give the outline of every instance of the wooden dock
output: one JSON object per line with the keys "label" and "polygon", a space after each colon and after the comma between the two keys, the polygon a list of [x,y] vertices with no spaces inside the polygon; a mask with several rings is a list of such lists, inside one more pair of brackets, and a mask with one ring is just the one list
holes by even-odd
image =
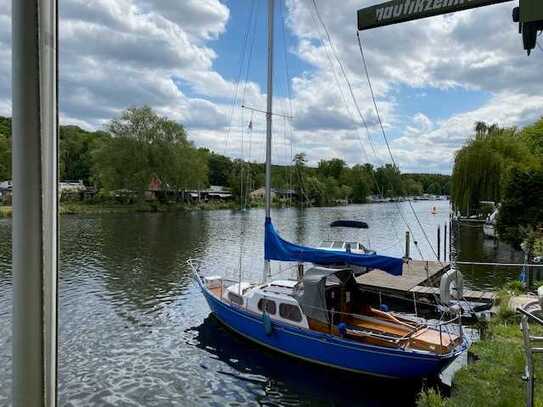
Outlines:
{"label": "wooden dock", "polygon": [[443,274],[451,268],[449,262],[425,261],[412,260],[404,264],[402,276],[394,276],[380,270],[373,270],[367,273],[357,277],[357,282],[364,288],[377,288],[397,291],[408,292],[417,286],[428,285],[434,281],[438,281],[442,274]]}
{"label": "wooden dock", "polygon": [[[385,295],[388,294],[405,297],[405,299],[412,299],[415,297],[432,297],[439,296],[439,283],[441,276],[450,269],[450,263],[446,262],[412,260],[404,264],[402,276],[394,276],[380,270],[373,270],[356,278],[359,285],[363,290],[380,293]],[[469,301],[484,302],[490,302],[494,301],[496,297],[496,293],[471,290],[464,290],[464,299]]]}
{"label": "wooden dock", "polygon": [[[491,292],[474,290],[464,290],[463,295],[464,299],[469,301],[482,302],[490,302],[495,300],[497,295],[495,292]],[[439,287],[417,286],[410,290],[410,291],[417,294],[421,294],[425,295],[429,294],[434,295],[439,295]]]}

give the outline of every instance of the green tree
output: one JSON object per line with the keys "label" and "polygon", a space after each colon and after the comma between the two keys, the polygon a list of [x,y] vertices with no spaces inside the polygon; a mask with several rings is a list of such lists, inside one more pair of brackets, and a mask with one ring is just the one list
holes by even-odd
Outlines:
{"label": "green tree", "polygon": [[76,126],[61,126],[59,132],[59,174],[61,180],[81,180],[87,185],[92,184],[92,152],[108,139],[109,135],[104,132],[88,132]]}
{"label": "green tree", "polygon": [[94,168],[97,180],[106,190],[127,189],[137,192],[141,198],[153,177],[159,178],[164,189],[180,189],[192,187],[204,188],[208,181],[207,155],[195,149],[187,140],[186,132],[182,125],[156,114],[150,107],[145,106],[140,108],[129,108],[118,118],[112,120],[106,127],[112,137],[102,144],[93,154]]}
{"label": "green tree", "polygon": [[526,238],[529,232],[543,226],[543,171],[541,168],[528,170],[518,167],[514,167],[511,172],[505,185],[504,198],[500,207],[498,215],[498,221],[497,225],[499,236],[503,239],[512,243],[518,247],[522,241]]}
{"label": "green tree", "polygon": [[401,174],[398,168],[391,164],[387,164],[378,168],[377,169],[375,175],[379,189],[383,191],[384,196],[389,197],[394,197],[403,195]]}
{"label": "green tree", "polygon": [[324,177],[331,177],[337,180],[341,178],[343,172],[346,167],[346,162],[340,159],[335,158],[330,160],[321,160],[318,164],[317,173],[318,171],[319,176]]}
{"label": "green tree", "polygon": [[537,155],[542,159],[543,157],[543,117],[533,124],[527,127],[522,130],[521,135],[522,139],[526,142],[533,153]]}
{"label": "green tree", "polygon": [[10,138],[0,133],[0,181],[8,180],[11,179],[11,155]]}
{"label": "green tree", "polygon": [[491,201],[500,202],[502,195],[503,184],[511,167],[515,165],[520,165],[526,168],[534,164],[535,158],[526,145],[519,136],[515,129],[501,129],[492,127],[484,133],[479,132],[464,145],[456,154],[452,177],[451,198],[456,209],[465,214],[474,213],[480,205],[480,201]]}
{"label": "green tree", "polygon": [[402,179],[403,185],[403,189],[405,194],[411,196],[418,196],[423,194],[424,192],[423,184],[422,183],[417,181],[411,177],[406,177]]}
{"label": "green tree", "polygon": [[228,177],[232,170],[233,166],[233,162],[229,157],[211,152],[207,150],[202,150],[208,152],[209,181],[211,185],[228,186]]}
{"label": "green tree", "polygon": [[8,180],[11,179],[11,119],[0,116],[0,181]]}
{"label": "green tree", "polygon": [[306,164],[306,157],[305,153],[297,153],[294,157],[293,161],[294,165],[294,178],[293,182],[296,192],[300,198],[301,202],[305,202],[309,195],[308,194],[309,191],[307,190],[308,186],[306,184],[307,180],[306,179],[307,175],[306,173],[307,169]]}

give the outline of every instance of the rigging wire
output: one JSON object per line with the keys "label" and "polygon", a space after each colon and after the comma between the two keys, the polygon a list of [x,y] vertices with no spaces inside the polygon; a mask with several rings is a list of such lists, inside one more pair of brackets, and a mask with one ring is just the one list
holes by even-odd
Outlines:
{"label": "rigging wire", "polygon": [[[230,113],[229,124],[225,137],[225,143],[224,147],[223,154],[226,154],[228,146],[230,134],[231,132],[234,114],[238,97],[239,88],[245,59],[247,49],[247,45],[249,33],[251,29],[253,18],[256,23],[255,10],[255,4],[258,4],[258,2],[253,2],[249,16],[249,19],[247,23],[247,27],[243,39],[243,46],[241,47],[239,61],[239,69],[234,90],[234,94],[232,100],[232,105]],[[253,30],[254,33],[254,27]]]}
{"label": "rigging wire", "polygon": [[[284,15],[284,6],[283,2],[280,2],[279,9],[281,25],[281,29],[283,42],[283,54],[285,69],[286,92],[288,101],[288,114],[290,118],[294,118],[294,111],[293,100],[290,87],[291,81],[287,52],[287,42],[286,27]],[[285,119],[285,125],[286,127],[285,131],[288,132],[288,137],[290,149],[290,156],[287,175],[288,179],[288,195],[289,207],[292,207],[292,196],[291,192],[292,188],[292,176],[293,146],[293,136],[292,127]]]}
{"label": "rigging wire", "polygon": [[[367,80],[370,91],[370,93],[373,103],[378,120],[379,125],[391,160],[394,167],[399,168],[396,163],[390,147],[390,146],[381,118],[377,104],[367,65],[360,37],[359,32],[357,32],[357,38],[360,51]],[[434,254],[440,263],[441,263],[436,251],[433,246],[410,200],[408,200],[409,205],[413,214],[426,241]]]}
{"label": "rigging wire", "polygon": [[[339,66],[350,93],[352,99],[359,116],[366,130],[368,140],[376,159],[379,159],[378,155],[371,137],[368,124],[361,110],[349,79],[343,64],[336,50],[329,32],[319,11],[316,0],[311,0],[318,20],[324,31],[331,50]],[[415,238],[415,234],[413,232],[402,211],[398,202],[395,202],[396,207],[401,218],[413,237]],[[379,193],[383,196],[383,190],[378,181],[374,172],[372,171],[371,173]],[[422,252],[416,241],[416,240],[414,240],[416,248],[422,260],[424,257]],[[345,98],[343,103],[347,104]],[[362,146],[362,151],[365,152],[365,150]],[[323,41],[320,42],[324,45]],[[362,143],[360,139],[361,147]],[[396,229],[393,230],[396,232],[397,233]],[[335,69],[334,71],[333,70],[335,76]]]}
{"label": "rigging wire", "polygon": [[[235,92],[235,97],[232,109],[232,113],[231,122],[233,119],[233,114],[236,104],[244,66],[245,71],[242,94],[240,100],[240,105],[244,105],[247,95],[248,81],[253,55],[254,46],[256,38],[256,32],[257,18],[260,2],[253,2],[251,10],[251,14],[244,39],[244,57],[240,65],[240,72]],[[244,138],[245,132],[244,112],[241,108],[240,120],[241,140],[240,184],[240,214],[241,218],[240,225],[239,269],[239,283],[241,283],[246,230],[246,223],[243,218],[243,214],[247,206],[248,186],[244,187],[245,182],[249,182],[249,176],[245,177],[246,170]],[[248,132],[249,144],[249,154],[251,154],[252,128],[252,124],[253,112],[251,112],[251,117],[250,128]],[[249,45],[249,36],[252,35],[251,41]],[[245,65],[245,55],[248,57]],[[247,54],[247,46],[249,48]]]}

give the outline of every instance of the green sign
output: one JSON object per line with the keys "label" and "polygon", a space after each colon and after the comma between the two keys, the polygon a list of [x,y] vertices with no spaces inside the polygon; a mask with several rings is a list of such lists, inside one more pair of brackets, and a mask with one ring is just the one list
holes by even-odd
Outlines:
{"label": "green sign", "polygon": [[519,0],[520,12],[520,22],[526,22],[543,21],[543,0]]}
{"label": "green sign", "polygon": [[511,0],[395,0],[358,10],[358,29],[363,30],[418,19],[479,7],[506,2]]}

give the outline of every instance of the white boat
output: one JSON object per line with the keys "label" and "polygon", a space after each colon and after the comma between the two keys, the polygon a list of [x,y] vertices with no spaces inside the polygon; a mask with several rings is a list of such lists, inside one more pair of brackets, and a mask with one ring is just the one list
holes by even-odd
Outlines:
{"label": "white boat", "polygon": [[488,216],[483,225],[483,232],[484,236],[490,238],[495,239],[497,238],[496,223],[498,213],[498,209],[495,209],[495,210],[492,214]]}

